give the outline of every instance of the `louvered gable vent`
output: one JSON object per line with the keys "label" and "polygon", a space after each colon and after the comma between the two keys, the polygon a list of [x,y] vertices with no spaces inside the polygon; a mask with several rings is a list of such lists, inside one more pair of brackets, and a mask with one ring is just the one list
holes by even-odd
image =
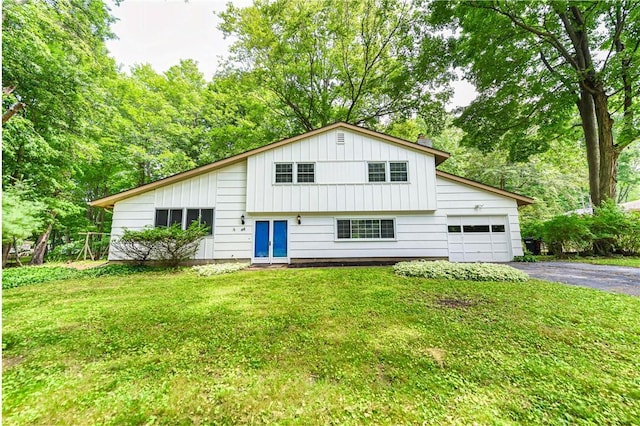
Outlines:
{"label": "louvered gable vent", "polygon": [[345,134],[342,132],[337,132],[337,137],[336,141],[338,145],[344,145],[345,141]]}

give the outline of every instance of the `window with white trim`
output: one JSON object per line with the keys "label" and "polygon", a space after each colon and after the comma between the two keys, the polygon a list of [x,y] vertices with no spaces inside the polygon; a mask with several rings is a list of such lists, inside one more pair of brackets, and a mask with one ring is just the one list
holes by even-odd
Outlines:
{"label": "window with white trim", "polygon": [[182,219],[183,209],[157,209],[155,217],[155,227],[167,227],[171,226],[175,224],[182,226]]}
{"label": "window with white trim", "polygon": [[386,162],[368,162],[368,182],[386,182]]}
{"label": "window with white trim", "polygon": [[206,235],[212,235],[213,227],[213,209],[202,209],[199,208],[195,209],[187,209],[186,215],[186,219],[185,228],[189,227],[193,222],[195,222],[201,225],[206,225],[208,228]]}
{"label": "window with white trim", "polygon": [[395,239],[395,219],[337,219],[337,238],[341,240],[354,239]]}
{"label": "window with white trim", "polygon": [[407,162],[389,162],[390,176],[390,182],[408,182],[408,177]]}
{"label": "window with white trim", "polygon": [[275,183],[293,183],[293,163],[275,163]]}
{"label": "window with white trim", "polygon": [[296,163],[297,171],[297,183],[315,183],[315,163]]}
{"label": "window with white trim", "polygon": [[[195,209],[186,209],[186,216],[185,213],[184,209],[156,209],[155,220],[155,227],[166,227],[174,225],[178,225],[181,229],[185,229],[195,221],[200,224],[204,224],[209,227],[207,235],[212,235],[214,223],[214,208],[197,208]],[[183,217],[187,217],[183,224]]]}
{"label": "window with white trim", "polygon": [[368,182],[408,182],[408,166],[407,162],[388,162],[389,167],[387,169],[387,162],[368,162]]}

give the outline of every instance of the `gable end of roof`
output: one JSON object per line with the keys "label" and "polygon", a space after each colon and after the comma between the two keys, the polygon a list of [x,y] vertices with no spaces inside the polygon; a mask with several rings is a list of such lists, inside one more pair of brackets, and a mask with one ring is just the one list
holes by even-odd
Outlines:
{"label": "gable end of roof", "polygon": [[90,206],[96,207],[111,208],[118,201],[190,178],[242,161],[251,156],[319,134],[340,128],[360,133],[374,138],[433,155],[435,159],[436,166],[449,158],[450,154],[433,148],[427,147],[368,129],[343,122],[338,122],[333,124],[292,137],[280,140],[206,165],[183,172],[131,189],[89,202]]}

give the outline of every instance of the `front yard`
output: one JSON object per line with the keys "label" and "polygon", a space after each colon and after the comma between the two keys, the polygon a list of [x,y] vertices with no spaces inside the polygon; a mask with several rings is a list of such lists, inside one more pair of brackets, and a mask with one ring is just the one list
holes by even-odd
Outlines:
{"label": "front yard", "polygon": [[284,423],[313,424],[344,423],[406,424],[411,423],[456,424],[585,423],[634,424],[640,416],[640,298],[541,282],[515,283],[452,282],[396,277],[389,267],[252,271],[202,278],[190,272],[150,272],[127,276],[72,279],[3,290],[3,424],[189,424]]}

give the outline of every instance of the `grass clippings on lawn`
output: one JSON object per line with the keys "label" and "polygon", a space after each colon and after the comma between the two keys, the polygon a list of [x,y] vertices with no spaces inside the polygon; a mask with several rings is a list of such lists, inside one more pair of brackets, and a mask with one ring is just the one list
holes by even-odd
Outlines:
{"label": "grass clippings on lawn", "polygon": [[471,424],[570,423],[633,424],[640,416],[640,298],[534,281],[518,283],[450,282],[398,277],[388,268],[325,268],[243,272],[201,278],[190,272],[150,273],[59,281],[3,291],[3,424],[235,424],[239,423],[354,424]]}

